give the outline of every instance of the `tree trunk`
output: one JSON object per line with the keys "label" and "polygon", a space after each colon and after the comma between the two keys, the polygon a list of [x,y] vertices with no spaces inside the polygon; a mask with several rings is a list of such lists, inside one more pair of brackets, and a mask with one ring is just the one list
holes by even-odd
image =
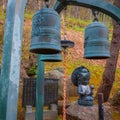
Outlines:
{"label": "tree trunk", "polygon": [[[120,44],[120,25],[119,25],[115,22],[113,22],[114,27],[113,32],[113,38],[112,38],[110,50],[111,56],[107,61],[104,73],[103,74],[103,79],[101,84],[99,88],[98,87],[98,92],[96,93],[103,93],[104,102],[108,101],[110,94],[110,92],[112,88],[115,78],[115,74],[117,62],[119,54]],[[115,0],[114,4],[120,8],[120,0]]]}

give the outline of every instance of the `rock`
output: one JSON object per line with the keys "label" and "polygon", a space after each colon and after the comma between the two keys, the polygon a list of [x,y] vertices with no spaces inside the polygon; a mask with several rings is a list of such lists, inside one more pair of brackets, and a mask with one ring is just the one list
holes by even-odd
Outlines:
{"label": "rock", "polygon": [[24,78],[28,78],[28,76],[23,63],[22,65],[21,63],[20,75],[20,82],[22,82]]}
{"label": "rock", "polygon": [[68,76],[67,79],[67,85],[68,91],[67,95],[70,97],[73,97],[78,96],[77,89],[77,87],[73,85],[72,81],[71,80],[71,76]]}
{"label": "rock", "polygon": [[113,97],[111,103],[112,105],[116,106],[120,106],[120,91],[118,91]]}
{"label": "rock", "polygon": [[45,74],[45,78],[49,78],[58,79],[58,90],[59,88],[58,95],[58,99],[62,99],[63,94],[61,93],[63,93],[62,89],[63,85],[62,82],[63,84],[63,78],[64,74],[61,72],[57,70],[53,70]]}
{"label": "rock", "polygon": [[[49,78],[58,79],[58,91],[59,89],[58,94],[58,99],[63,99],[63,83],[64,75],[63,70],[59,68],[60,69],[57,68],[49,72],[45,73],[45,78]],[[66,86],[67,90],[67,96],[77,96],[77,87],[76,87],[72,84],[71,77],[69,76],[67,77],[66,78],[66,82],[67,86],[66,84],[67,88]]]}
{"label": "rock", "polygon": [[55,70],[58,70],[59,72],[64,73],[64,72],[63,68],[59,67],[57,68],[53,69]]}
{"label": "rock", "polygon": [[[98,120],[99,116],[98,118],[98,107],[99,106],[95,105],[92,107],[86,107],[78,105],[77,102],[72,103],[69,107],[68,107],[66,112],[67,116],[67,120]],[[110,106],[108,106],[104,105],[104,120],[112,120],[112,114],[111,116]]]}
{"label": "rock", "polygon": [[[58,113],[59,115],[63,114],[63,101],[58,101],[58,109],[57,107]],[[66,102],[66,107],[67,109],[70,105],[70,102]]]}

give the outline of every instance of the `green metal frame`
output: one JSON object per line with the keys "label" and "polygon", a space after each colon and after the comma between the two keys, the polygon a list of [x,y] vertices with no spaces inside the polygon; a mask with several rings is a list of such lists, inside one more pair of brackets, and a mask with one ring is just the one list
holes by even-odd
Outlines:
{"label": "green metal frame", "polygon": [[[120,9],[114,5],[110,3],[106,2],[103,0],[59,0],[58,2],[57,0],[53,7],[53,9],[57,11],[59,14],[67,5],[80,6],[88,8],[95,9],[106,14],[111,17],[119,24],[120,24]],[[62,2],[59,2],[60,1]]]}
{"label": "green metal frame", "polygon": [[[24,10],[27,0],[8,0],[7,10],[5,28],[4,41],[2,57],[2,65],[0,81],[0,120],[16,120],[17,118],[17,110],[18,92],[19,84],[20,66],[20,62],[22,42],[21,43],[22,37],[22,29],[23,31],[22,25],[23,27]],[[54,8],[59,14],[67,5],[82,6],[88,8],[93,8],[106,14],[110,16],[115,20],[116,20],[119,25],[120,23],[120,9],[113,5],[109,3],[102,0],[58,0],[60,1],[56,1],[55,5],[53,6],[53,10]],[[44,87],[42,83],[41,87],[38,80],[37,82],[38,82],[36,90],[37,91],[36,95],[38,96],[36,107],[37,107],[36,116],[36,120],[43,120],[43,115],[39,116],[41,114],[43,114],[43,105],[44,101],[43,96],[44,98],[44,92],[43,94],[39,94],[40,87],[45,88]],[[38,67],[38,75],[37,80],[40,78],[42,81],[44,78],[44,64],[41,62]],[[38,64],[39,62],[39,55],[38,57]],[[41,100],[41,102],[38,101]],[[41,79],[40,77],[41,75]]]}
{"label": "green metal frame", "polygon": [[37,60],[38,65],[37,69],[37,73],[36,86],[36,107],[35,120],[42,120],[43,118],[44,111],[43,113],[44,105],[44,62],[40,61],[40,55],[38,55]]}
{"label": "green metal frame", "polygon": [[0,81],[0,120],[17,120],[17,109],[19,85],[20,73],[20,64],[21,56],[22,38],[23,22],[24,14],[24,10],[26,3],[27,0],[8,0],[6,18],[4,31],[4,42],[2,56],[2,63]]}

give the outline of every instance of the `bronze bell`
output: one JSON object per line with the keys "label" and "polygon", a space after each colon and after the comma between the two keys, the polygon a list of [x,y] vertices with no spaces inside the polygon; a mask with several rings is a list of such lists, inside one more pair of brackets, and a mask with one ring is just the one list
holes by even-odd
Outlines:
{"label": "bronze bell", "polygon": [[62,61],[62,57],[60,53],[56,54],[41,54],[40,56],[40,60],[46,62],[61,62]]}
{"label": "bronze bell", "polygon": [[89,59],[103,59],[108,58],[110,57],[110,53],[109,48],[110,50],[110,44],[108,38],[108,30],[105,24],[97,21],[92,22],[90,25],[89,25],[86,27],[84,36],[85,40],[84,45],[84,58]]}
{"label": "bronze bell", "polygon": [[41,54],[55,54],[61,52],[61,47],[60,40],[61,42],[60,26],[60,18],[57,12],[50,8],[44,8],[40,10],[35,13],[33,17],[32,26],[31,40],[30,51],[34,53]]}

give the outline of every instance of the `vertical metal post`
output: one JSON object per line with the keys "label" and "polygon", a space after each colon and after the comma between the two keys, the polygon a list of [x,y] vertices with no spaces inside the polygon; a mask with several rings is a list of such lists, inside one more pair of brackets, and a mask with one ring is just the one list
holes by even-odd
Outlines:
{"label": "vertical metal post", "polygon": [[40,55],[38,55],[37,61],[38,65],[37,72],[36,87],[36,109],[35,120],[43,120],[43,116],[44,112],[43,114],[44,106],[44,62],[40,61]]}
{"label": "vertical metal post", "polygon": [[98,108],[99,116],[99,120],[104,120],[104,112],[102,103],[103,101],[103,95],[104,94],[100,93],[98,95]]}
{"label": "vertical metal post", "polygon": [[65,47],[63,52],[64,58],[63,63],[64,71],[64,75],[63,88],[63,120],[66,120],[66,98],[67,100],[66,91],[66,49]]}
{"label": "vertical metal post", "polygon": [[27,0],[8,0],[6,18],[5,28],[4,37],[4,41],[2,57],[2,65],[0,83],[0,120],[16,120],[17,118],[17,111],[18,93],[19,84],[20,68],[20,63],[21,51],[22,41],[21,43],[22,37],[22,33],[24,10]]}

